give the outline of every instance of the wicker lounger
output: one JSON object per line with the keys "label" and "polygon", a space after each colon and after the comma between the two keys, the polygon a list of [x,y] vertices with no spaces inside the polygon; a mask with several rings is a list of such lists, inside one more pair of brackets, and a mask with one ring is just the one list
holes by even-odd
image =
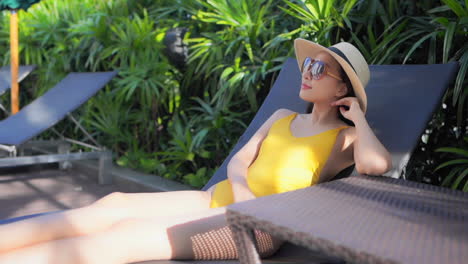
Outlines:
{"label": "wicker lounger", "polygon": [[297,244],[352,263],[440,263],[463,264],[468,258],[468,193],[431,185],[386,177],[360,175],[325,183],[295,191],[263,197],[250,201],[229,205],[226,218],[234,228],[242,263],[261,263],[249,235],[249,229],[258,229]]}

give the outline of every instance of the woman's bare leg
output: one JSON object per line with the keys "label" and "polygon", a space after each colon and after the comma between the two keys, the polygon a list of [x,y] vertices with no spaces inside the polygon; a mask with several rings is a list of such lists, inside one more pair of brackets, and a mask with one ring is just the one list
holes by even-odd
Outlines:
{"label": "woman's bare leg", "polygon": [[[21,263],[48,263],[52,264],[59,263],[103,263],[112,264],[131,263],[150,260],[173,259],[230,259],[237,258],[237,250],[225,219],[225,206],[186,214],[156,219],[128,219],[115,224],[111,228],[92,235],[53,241],[13,251],[0,256],[0,264]],[[273,254],[283,242],[270,236],[270,240],[263,238],[264,245],[259,253],[263,256]]]}
{"label": "woman's bare leg", "polygon": [[202,210],[209,208],[210,198],[210,192],[200,191],[174,191],[172,192],[148,193],[113,193],[104,197],[90,205],[84,207],[23,220],[5,225],[0,225],[0,253],[34,244],[51,240],[91,234],[107,229],[112,225],[127,218],[152,218],[156,219],[162,216],[175,215]]}

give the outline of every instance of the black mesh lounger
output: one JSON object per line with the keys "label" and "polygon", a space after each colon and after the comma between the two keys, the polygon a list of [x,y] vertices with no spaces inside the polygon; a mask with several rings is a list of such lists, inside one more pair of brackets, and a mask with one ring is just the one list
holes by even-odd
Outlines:
{"label": "black mesh lounger", "polygon": [[[366,117],[372,129],[381,142],[391,152],[394,168],[384,176],[398,178],[406,165],[411,154],[434,111],[440,104],[441,98],[448,86],[453,80],[458,67],[457,62],[447,64],[421,65],[370,65],[371,79],[366,89],[368,100],[368,109]],[[300,73],[295,59],[287,59],[274,85],[253,120],[230,153],[210,180],[202,189],[205,190],[220,181],[226,179],[227,165],[231,158],[253,135],[256,131],[273,112],[280,108],[285,108],[302,113],[306,112],[309,103],[299,98],[300,80]],[[289,243],[285,243],[273,256],[263,260],[264,263],[341,263],[341,260],[325,258],[320,255]],[[224,261],[177,261],[153,261],[143,262],[148,264],[203,263],[240,263],[236,260]],[[356,175],[353,165],[339,173],[334,180]]]}
{"label": "black mesh lounger", "polygon": [[[458,68],[458,63],[453,62],[446,64],[420,65],[370,65],[371,79],[366,89],[368,100],[368,109],[366,115],[366,119],[376,135],[392,155],[393,167],[385,176],[399,179],[419,139],[431,118],[434,111],[441,104],[441,99],[449,84],[453,81]],[[231,152],[209,181],[202,189],[205,190],[227,177],[227,165],[232,156],[247,143],[250,138],[269,116],[280,107],[303,113],[307,111],[308,103],[299,98],[300,82],[300,73],[295,59],[287,59],[274,85],[254,118]],[[339,260],[325,257],[289,243],[285,243],[274,256],[261,260],[265,263],[343,263]],[[238,263],[238,261],[151,261],[144,264],[198,263]],[[333,180],[359,175],[352,165],[339,173]]]}
{"label": "black mesh lounger", "polygon": [[[4,158],[0,158],[0,167],[10,167],[42,163],[62,162],[66,161],[82,159],[100,159],[103,170],[100,171],[99,179],[100,183],[107,183],[111,180],[107,177],[104,169],[111,159],[110,152],[95,148],[97,151],[89,152],[69,153],[68,145],[66,141],[70,141],[73,143],[80,144],[80,142],[74,140],[63,138],[59,141],[55,142],[51,141],[31,141],[32,138],[38,135],[45,130],[50,128],[85,102],[108,83],[117,73],[115,72],[98,72],[94,73],[70,73],[60,82],[54,87],[22,109],[17,113],[8,117],[0,122],[0,149],[6,151],[10,157]],[[53,154],[26,156],[17,156],[18,150],[21,152],[27,148],[45,146],[49,146],[58,144],[59,154]],[[84,144],[88,147],[94,147],[88,144]]]}

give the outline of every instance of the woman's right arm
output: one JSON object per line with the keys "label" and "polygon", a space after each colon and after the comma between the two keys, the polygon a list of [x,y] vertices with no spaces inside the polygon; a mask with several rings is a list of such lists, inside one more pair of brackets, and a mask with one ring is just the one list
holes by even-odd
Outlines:
{"label": "woman's right arm", "polygon": [[246,180],[248,168],[256,158],[261,145],[273,123],[280,118],[282,118],[294,112],[287,109],[278,109],[267,119],[251,138],[231,159],[227,166],[227,177],[231,184],[235,202],[238,202],[255,198],[255,196],[249,188]]}

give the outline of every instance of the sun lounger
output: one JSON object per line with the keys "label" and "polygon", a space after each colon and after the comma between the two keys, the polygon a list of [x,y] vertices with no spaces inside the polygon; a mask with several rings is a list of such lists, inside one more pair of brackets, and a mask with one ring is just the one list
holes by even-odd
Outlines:
{"label": "sun lounger", "polygon": [[[454,78],[458,67],[457,62],[447,64],[419,65],[370,65],[371,79],[366,90],[368,98],[368,109],[366,117],[375,134],[392,155],[393,169],[384,175],[393,178],[399,178],[403,171],[413,151],[432,116],[433,112],[440,105],[442,96]],[[243,146],[270,115],[279,108],[287,108],[299,112],[305,112],[309,104],[298,97],[300,86],[300,74],[295,59],[290,59],[285,62],[282,70],[273,87],[254,118],[229,155],[207,184],[203,187],[204,191],[214,184],[225,179],[227,174],[227,165],[231,157]],[[342,261],[324,256],[286,242],[273,256],[261,261],[265,263],[342,263]],[[338,174],[334,179],[335,180],[358,175],[353,165]],[[144,264],[169,264],[182,263],[181,261],[151,261]],[[237,263],[239,262],[208,261],[204,262],[186,261],[192,263]]]}
{"label": "sun lounger", "polygon": [[[369,104],[366,118],[377,137],[391,153],[394,168],[384,175],[397,179],[406,165],[411,154],[432,116],[450,82],[454,79],[458,64],[453,62],[448,64],[418,65],[370,65],[371,79],[366,90]],[[273,87],[254,118],[229,155],[202,190],[206,190],[214,184],[225,179],[227,174],[227,165],[231,158],[250,138],[269,116],[279,108],[286,108],[298,112],[306,112],[308,103],[299,98],[300,80],[300,74],[295,59],[289,59],[285,63],[281,72]],[[355,174],[354,165],[339,173],[334,179],[338,179]]]}
{"label": "sun lounger", "polygon": [[[4,66],[0,68],[0,96],[4,94],[7,90],[11,88],[11,67],[9,66]],[[19,69],[18,78],[18,82],[20,82],[30,74],[36,67],[35,65],[27,65],[25,66],[20,66]],[[1,103],[0,105],[0,109],[7,113],[10,113],[6,109]]]}
{"label": "sun lounger", "polygon": [[[111,179],[106,176],[105,168],[110,165],[111,159],[111,155],[109,151],[103,149],[89,144],[81,143],[85,147],[92,148],[96,151],[88,152],[69,153],[69,142],[76,144],[80,144],[80,142],[72,139],[62,138],[58,141],[32,141],[31,139],[39,135],[45,130],[50,128],[85,102],[92,96],[109,82],[116,74],[116,72],[100,72],[96,73],[71,73],[53,88],[23,108],[18,113],[0,121],[0,150],[7,152],[9,157],[5,158],[0,158],[0,167],[10,167],[44,163],[62,162],[83,159],[99,159],[101,168],[99,178],[100,183],[110,183]],[[18,156],[18,153],[30,148],[40,149],[41,147],[48,147],[56,145],[59,153],[55,154],[51,154],[27,156]]]}
{"label": "sun lounger", "polygon": [[[449,84],[453,80],[458,66],[457,62],[440,65],[370,65],[371,79],[366,91],[368,96],[368,109],[366,117],[371,127],[379,139],[391,153],[394,167],[386,176],[398,179],[404,169],[413,150],[432,115],[437,106],[440,105],[441,98]],[[300,86],[300,75],[295,59],[288,59],[284,64],[280,74],[271,90],[254,118],[229,155],[202,190],[206,190],[215,183],[226,179],[227,165],[232,156],[243,146],[270,115],[279,108],[287,108],[297,112],[305,113],[309,104],[298,97]],[[285,243],[272,257],[261,260],[265,263],[343,263],[339,260],[327,258],[303,248],[295,246],[290,243]],[[234,259],[233,261],[155,261],[143,262],[147,264],[206,263],[240,263]],[[339,173],[334,180],[356,175],[353,165]]]}
{"label": "sun lounger", "polygon": [[[4,66],[0,68],[0,96],[12,87],[10,87],[11,83],[11,67],[9,66]],[[30,74],[36,67],[35,65],[28,65],[19,67],[18,82],[20,82]]]}

